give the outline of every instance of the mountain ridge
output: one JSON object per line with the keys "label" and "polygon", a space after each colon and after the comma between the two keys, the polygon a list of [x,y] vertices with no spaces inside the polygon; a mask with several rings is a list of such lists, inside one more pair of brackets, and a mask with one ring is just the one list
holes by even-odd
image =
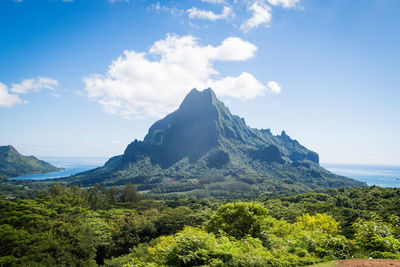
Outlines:
{"label": "mountain ridge", "polygon": [[6,178],[15,177],[27,174],[34,174],[50,172],[56,171],[60,170],[60,169],[44,161],[40,160],[33,156],[24,156],[19,153],[13,146],[9,145],[7,146],[0,146],[0,178]]}
{"label": "mountain ridge", "polygon": [[131,182],[137,185],[139,190],[157,194],[190,192],[198,195],[219,194],[225,195],[232,191],[239,197],[247,191],[254,195],[261,195],[265,192],[305,191],[330,187],[344,187],[364,186],[364,184],[345,177],[333,174],[319,166],[319,158],[318,154],[304,147],[297,141],[290,138],[284,130],[280,135],[273,135],[269,129],[255,129],[247,126],[244,119],[232,114],[229,110],[216,96],[212,89],[208,88],[202,91],[193,88],[186,96],[177,110],[154,123],[142,141],[136,139],[126,147],[123,155],[113,157],[102,167],[72,176],[68,182],[86,185],[90,185],[96,182],[108,185],[122,184]]}

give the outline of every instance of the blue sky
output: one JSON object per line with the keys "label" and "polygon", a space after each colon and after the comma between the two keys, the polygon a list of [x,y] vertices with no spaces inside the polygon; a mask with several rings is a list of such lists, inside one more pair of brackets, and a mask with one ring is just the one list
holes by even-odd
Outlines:
{"label": "blue sky", "polygon": [[394,164],[400,165],[400,74],[400,21],[398,17],[400,2],[396,0],[342,0],[330,1],[308,0],[193,0],[189,1],[111,0],[0,0],[0,123],[0,144],[13,144],[21,153],[42,156],[92,156],[107,157],[121,153],[134,138],[142,139],[153,122],[176,108],[183,97],[193,87],[212,87],[233,113],[245,118],[249,126],[257,128],[270,128],[275,135],[284,129],[288,134],[319,154],[322,162]]}

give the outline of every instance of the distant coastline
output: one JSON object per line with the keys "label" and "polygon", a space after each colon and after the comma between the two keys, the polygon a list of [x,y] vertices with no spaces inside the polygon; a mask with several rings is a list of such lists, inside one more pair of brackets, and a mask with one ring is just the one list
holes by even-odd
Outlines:
{"label": "distant coastline", "polygon": [[[354,164],[332,163],[321,163],[321,166],[336,174],[342,175],[361,181],[365,182],[370,186],[375,185],[383,187],[396,187],[400,188],[400,166],[392,165],[366,164]],[[42,160],[49,162],[55,166],[63,169],[63,170],[56,172],[41,174],[27,175],[10,178],[10,180],[36,180],[53,179],[73,175],[80,172],[96,168],[104,165],[108,158],[102,157],[38,157]]]}
{"label": "distant coastline", "polygon": [[100,157],[37,157],[48,162],[59,168],[62,168],[62,170],[54,172],[39,174],[24,175],[22,176],[9,178],[9,180],[41,180],[52,179],[74,175],[74,174],[96,168],[101,166],[105,163],[108,158]]}
{"label": "distant coastline", "polygon": [[395,187],[400,188],[400,166],[392,165],[366,164],[360,164],[326,163],[321,163],[321,165],[330,171],[334,173],[342,175],[361,181],[366,182],[370,186],[375,185],[383,187]]}

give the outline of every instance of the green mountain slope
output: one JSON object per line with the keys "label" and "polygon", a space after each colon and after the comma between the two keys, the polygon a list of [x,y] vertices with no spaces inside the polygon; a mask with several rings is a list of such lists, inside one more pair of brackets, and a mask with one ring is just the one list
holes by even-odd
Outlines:
{"label": "green mountain slope", "polygon": [[179,109],[153,124],[143,141],[136,140],[129,144],[123,155],[111,158],[103,167],[78,174],[70,178],[69,182],[84,185],[91,185],[98,183],[109,185],[119,185],[129,183],[137,184],[139,190],[157,194],[189,192],[199,196],[218,196],[241,197],[288,192],[299,192],[328,187],[350,187],[366,185],[351,179],[333,174],[319,166],[318,154],[309,150],[288,136],[284,131],[279,135],[274,135],[268,130],[248,128],[243,118],[231,114],[227,107],[217,99],[211,88],[201,91],[194,89],[185,98]]}
{"label": "green mountain slope", "polygon": [[60,169],[44,161],[40,160],[33,156],[24,156],[19,153],[15,148],[9,145],[10,146],[0,146],[0,178],[6,178],[19,176],[27,174],[31,174],[51,172],[56,171]]}

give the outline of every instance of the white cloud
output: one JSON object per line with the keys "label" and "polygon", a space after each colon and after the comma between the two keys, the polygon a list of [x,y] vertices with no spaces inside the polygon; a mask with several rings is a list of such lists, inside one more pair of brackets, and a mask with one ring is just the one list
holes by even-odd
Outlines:
{"label": "white cloud", "polygon": [[[204,2],[212,4],[219,4],[224,6],[221,13],[215,10],[215,6],[208,6],[211,8],[205,10],[195,4],[192,8],[186,10],[189,19],[205,19],[213,21],[221,20],[223,19],[230,22],[235,28],[240,28],[245,33],[246,33],[257,27],[262,25],[266,27],[269,27],[272,17],[272,13],[275,8],[282,7],[285,9],[299,7],[301,0],[200,0]],[[182,15],[182,10],[175,7],[174,1],[172,1],[170,5],[172,7],[165,6],[161,6],[159,2],[149,5],[149,10],[153,10],[157,12],[162,11],[176,10],[181,12],[171,12],[173,16]],[[192,1],[198,4],[200,1]],[[205,27],[209,27],[208,23]],[[191,24],[190,21],[187,23]]]}
{"label": "white cloud", "polygon": [[260,25],[264,25],[268,27],[272,17],[271,11],[271,7],[260,0],[259,2],[255,2],[251,5],[248,8],[248,10],[253,12],[252,17],[246,20],[240,27],[242,31],[247,32],[252,29],[259,26]]}
{"label": "white cloud", "polygon": [[25,79],[20,83],[16,84],[13,83],[10,90],[15,93],[23,94],[26,93],[33,92],[37,92],[43,89],[47,89],[54,90],[55,87],[58,86],[58,81],[54,79],[43,77],[37,77],[39,78]]}
{"label": "white cloud", "polygon": [[278,83],[274,81],[269,81],[271,82],[268,82],[267,86],[270,90],[272,93],[279,94],[281,91],[281,87]]}
{"label": "white cloud", "polygon": [[218,71],[213,68],[213,61],[242,61],[253,57],[257,47],[250,43],[239,38],[231,37],[224,40],[221,45],[217,46],[206,45],[202,46],[194,36],[179,37],[174,35],[168,35],[166,39],[155,42],[148,52],[127,51],[110,65],[106,74],[92,74],[84,79],[86,95],[101,104],[105,112],[118,115],[127,118],[148,116],[160,117],[174,110],[179,104],[187,93],[193,88],[203,89],[212,86],[217,95],[250,99],[263,94],[266,88],[249,73],[244,72],[237,77],[228,76],[217,80]]}
{"label": "white cloud", "polygon": [[217,14],[211,11],[206,10],[198,9],[194,7],[187,10],[187,11],[189,14],[189,18],[193,19],[195,18],[202,19],[206,19],[214,21],[217,20],[222,19],[226,19],[230,17],[234,16],[234,14],[231,8],[226,6],[225,5],[221,14]]}
{"label": "white cloud", "polygon": [[16,84],[14,82],[11,86],[10,91],[16,94],[10,94],[7,86],[0,82],[0,107],[11,107],[17,104],[23,103],[25,104],[30,102],[27,100],[22,101],[18,95],[19,94],[24,94],[34,92],[38,92],[43,89],[48,89],[53,91],[52,95],[55,97],[61,97],[54,92],[55,87],[58,86],[58,81],[50,78],[42,77],[37,77],[39,78],[25,79],[20,83]]}
{"label": "white cloud", "polygon": [[202,0],[200,1],[214,4],[221,4],[225,3],[225,0]]}
{"label": "white cloud", "polygon": [[19,95],[11,94],[9,94],[8,90],[6,85],[0,82],[0,107],[11,107],[17,104],[18,104],[22,103],[21,99],[17,96]]}
{"label": "white cloud", "polygon": [[300,4],[300,0],[268,0],[268,3],[272,5],[273,6],[279,6],[279,5],[285,8],[291,8],[295,7],[299,2]]}
{"label": "white cloud", "polygon": [[246,100],[251,99],[264,94],[266,87],[253,76],[250,73],[244,72],[237,77],[228,76],[222,79],[216,81],[212,83],[212,87],[219,95],[224,96],[229,96]]}
{"label": "white cloud", "polygon": [[220,49],[215,50],[215,58],[221,60],[230,61],[228,60],[239,61],[243,61],[253,57],[257,50],[256,46],[248,42],[236,37],[229,37],[224,40],[219,48]]}

